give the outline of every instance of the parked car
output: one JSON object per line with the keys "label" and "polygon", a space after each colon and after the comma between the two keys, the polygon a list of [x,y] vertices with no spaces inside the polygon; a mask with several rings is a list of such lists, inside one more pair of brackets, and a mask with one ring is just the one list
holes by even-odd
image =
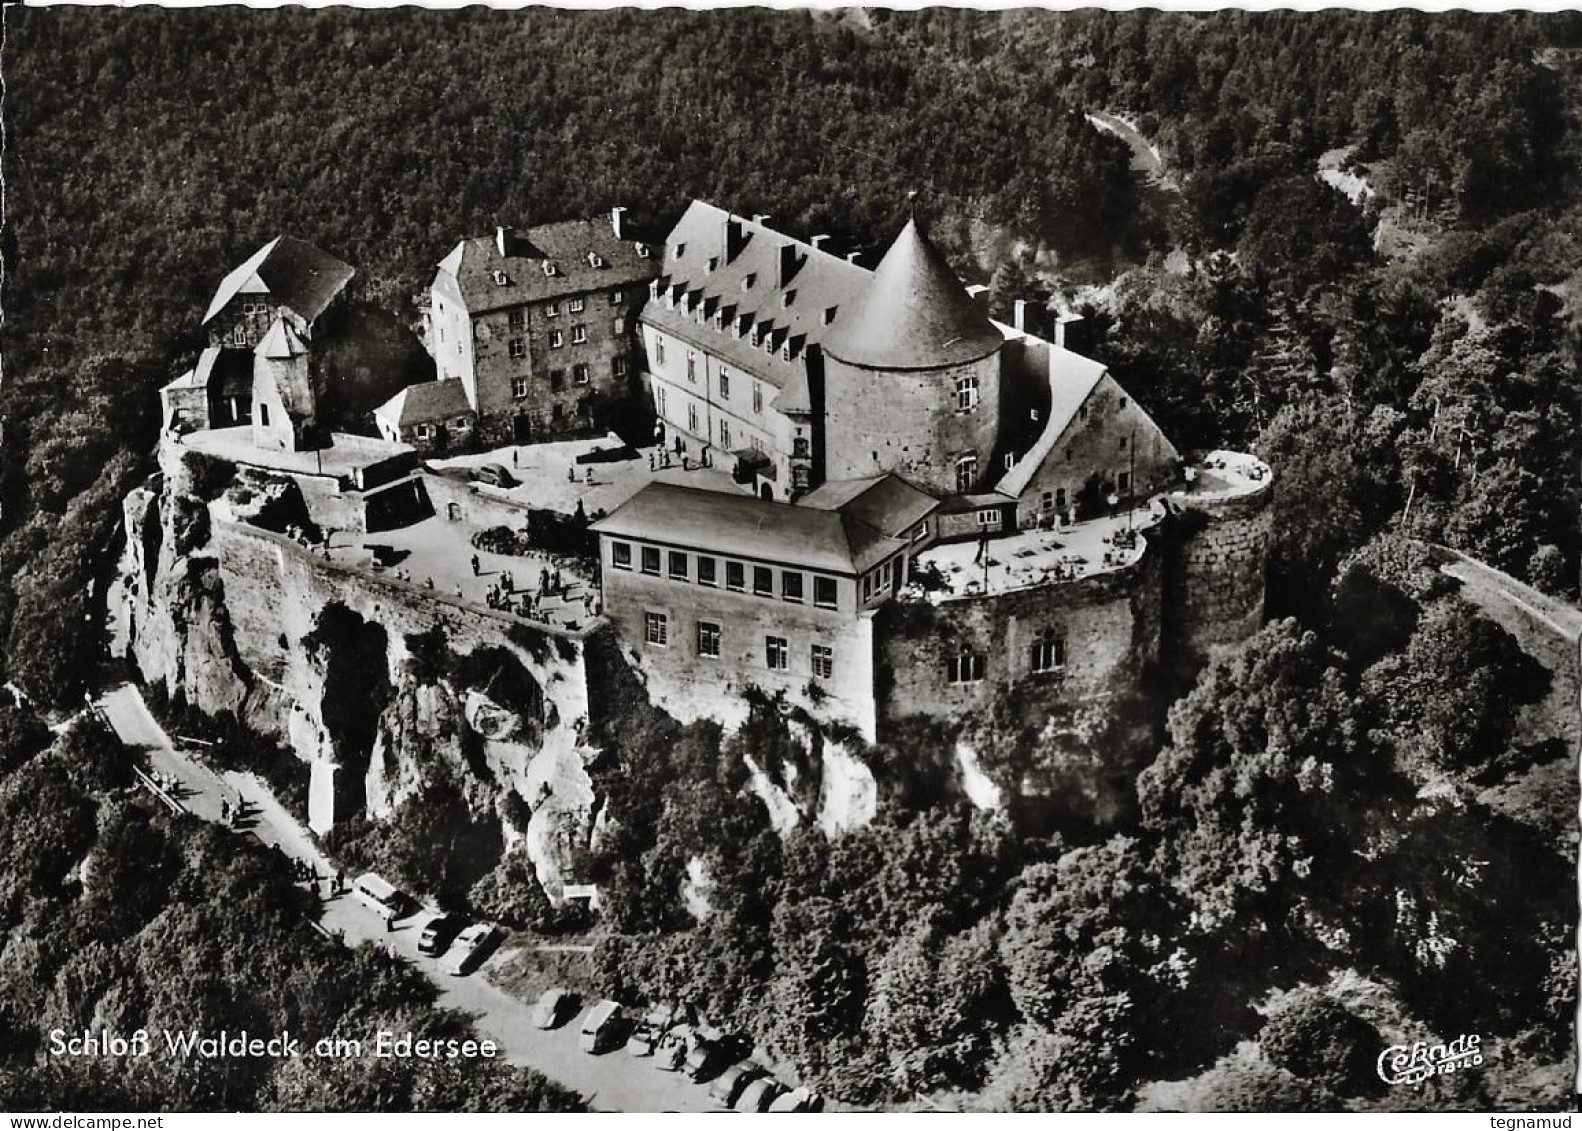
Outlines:
{"label": "parked car", "polygon": [[417,946],[419,953],[430,956],[442,955],[450,946],[465,925],[465,921],[458,917],[440,914],[434,916],[422,929]]}
{"label": "parked car", "polygon": [[414,903],[408,896],[376,874],[369,872],[358,877],[353,881],[352,891],[353,897],[387,920],[400,919]]}
{"label": "parked car", "polygon": [[733,1064],[744,1056],[746,1051],[741,1042],[722,1037],[714,1038],[700,1035],[693,1043],[686,1060],[686,1070],[689,1077],[696,1082],[701,1082],[720,1072],[723,1067]]}
{"label": "parked car", "polygon": [[742,1091],[734,1106],[736,1111],[744,1113],[761,1113],[767,1111],[772,1103],[784,1089],[773,1077],[765,1075],[750,1081]]}
{"label": "parked car", "polygon": [[608,1051],[616,1044],[623,1020],[620,1003],[607,999],[595,1005],[584,1019],[581,1029],[579,1045],[582,1050],[596,1055]]}
{"label": "parked car", "polygon": [[469,477],[472,481],[502,487],[509,487],[515,485],[515,478],[502,466],[497,464],[489,463],[470,468]]}
{"label": "parked car", "polygon": [[556,1028],[567,1020],[574,1011],[577,999],[572,993],[562,988],[557,987],[546,990],[539,998],[533,1007],[532,1016],[533,1023],[537,1028],[547,1030]]}
{"label": "parked car", "polygon": [[690,1030],[684,1026],[667,1032],[659,1039],[655,1051],[655,1065],[663,1071],[679,1071],[687,1061],[689,1050],[689,1042]]}
{"label": "parked car", "polygon": [[465,975],[478,967],[502,937],[501,929],[494,924],[478,923],[467,927],[458,935],[447,956],[445,964],[449,972],[456,975]]}
{"label": "parked car", "polygon": [[768,1110],[772,1113],[789,1113],[818,1112],[823,1110],[823,1099],[819,1094],[804,1087],[798,1087],[781,1095],[772,1101]]}
{"label": "parked car", "polygon": [[727,1066],[714,1080],[709,1087],[709,1095],[718,1103],[728,1108],[737,1101],[748,1084],[766,1074],[764,1069],[750,1061]]}
{"label": "parked car", "polygon": [[626,1050],[636,1056],[651,1056],[655,1051],[659,1035],[653,1026],[645,1018],[636,1023],[626,1043]]}

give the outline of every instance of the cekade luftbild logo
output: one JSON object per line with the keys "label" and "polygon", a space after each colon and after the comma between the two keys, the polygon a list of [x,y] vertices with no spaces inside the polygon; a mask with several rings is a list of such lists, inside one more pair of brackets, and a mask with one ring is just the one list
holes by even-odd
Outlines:
{"label": "cekade luftbild logo", "polygon": [[1448,1044],[1431,1044],[1419,1041],[1411,1045],[1396,1045],[1386,1048],[1378,1057],[1377,1070],[1381,1080],[1391,1085],[1420,1083],[1432,1077],[1482,1065],[1481,1038],[1474,1034],[1463,1034]]}

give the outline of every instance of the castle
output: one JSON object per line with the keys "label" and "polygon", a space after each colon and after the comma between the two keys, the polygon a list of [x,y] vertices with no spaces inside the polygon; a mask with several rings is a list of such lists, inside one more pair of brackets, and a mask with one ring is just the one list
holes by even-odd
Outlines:
{"label": "castle", "polygon": [[[294,658],[271,610],[286,583],[416,627],[427,617],[505,639],[514,624],[556,637],[571,674],[535,670],[534,679],[576,689],[559,712],[595,710],[601,694],[585,650],[605,638],[640,672],[651,698],[680,719],[742,720],[749,687],[778,695],[813,719],[872,743],[910,720],[988,718],[1007,704],[1031,720],[1064,704],[1101,704],[1136,691],[1149,669],[1249,635],[1262,620],[1273,474],[1251,455],[1216,451],[1190,464],[1104,366],[1075,348],[1081,321],[1063,317],[1040,335],[1039,312],[1020,301],[1011,325],[990,318],[983,288],[966,288],[915,220],[908,220],[873,270],[834,253],[821,235],[804,240],[697,201],[663,239],[638,240],[618,208],[606,219],[554,224],[462,241],[437,267],[425,331],[438,376],[403,390],[373,413],[380,438],[329,433],[315,417],[317,325],[352,269],[296,241],[276,240],[226,278],[209,313],[214,345],[164,392],[168,475],[196,452],[231,463],[301,496],[302,526],[325,531],[316,551],[301,532],[261,531],[229,501],[215,515],[219,576],[246,603],[235,648],[249,668],[282,685]],[[598,546],[597,571],[548,586],[550,561],[525,563],[483,592],[477,555],[463,568],[480,529],[519,526],[528,511],[588,515]],[[633,448],[570,445],[564,438],[596,436],[615,405],[635,403],[651,412]],[[291,731],[305,758],[331,760],[323,741]],[[393,545],[405,568],[381,565]]]}

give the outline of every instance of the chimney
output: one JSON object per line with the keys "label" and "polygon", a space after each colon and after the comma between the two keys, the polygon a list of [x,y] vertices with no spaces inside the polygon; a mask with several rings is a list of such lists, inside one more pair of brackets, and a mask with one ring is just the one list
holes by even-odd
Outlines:
{"label": "chimney", "polygon": [[857,264],[861,255],[861,251],[853,251],[846,254],[845,259],[850,263]]}
{"label": "chimney", "polygon": [[989,288],[981,283],[966,287],[968,296],[978,310],[986,315],[988,312]]}
{"label": "chimney", "polygon": [[507,257],[511,254],[515,243],[515,234],[514,229],[508,226],[500,225],[496,227],[496,245],[498,253],[502,258]]}
{"label": "chimney", "polygon": [[823,246],[831,237],[827,234],[817,234],[810,237],[809,242],[813,249],[818,250],[823,250]]}
{"label": "chimney", "polygon": [[1013,305],[1013,326],[1018,332],[1029,333],[1027,314],[1029,303],[1023,299],[1015,299]]}
{"label": "chimney", "polygon": [[770,214],[755,214],[753,217],[753,223],[757,225],[763,226],[767,225],[767,222],[772,218]]}
{"label": "chimney", "polygon": [[621,240],[626,239],[624,220],[627,208],[623,206],[616,206],[611,209],[611,228],[616,239]]}
{"label": "chimney", "polygon": [[1089,348],[1087,323],[1081,315],[1067,314],[1057,317],[1054,328],[1054,344],[1058,347],[1080,353]]}
{"label": "chimney", "polygon": [[723,248],[723,262],[729,264],[741,251],[745,244],[745,231],[741,219],[731,215],[724,224]]}
{"label": "chimney", "polygon": [[778,261],[777,288],[784,288],[789,282],[801,265],[797,246],[792,243],[781,244],[778,250]]}

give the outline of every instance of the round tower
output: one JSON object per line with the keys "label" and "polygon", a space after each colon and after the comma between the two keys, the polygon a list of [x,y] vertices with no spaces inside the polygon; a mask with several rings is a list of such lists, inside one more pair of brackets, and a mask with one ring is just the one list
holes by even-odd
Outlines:
{"label": "round tower", "polygon": [[824,473],[827,480],[856,478],[893,471],[937,492],[953,495],[977,490],[994,475],[990,464],[999,428],[1002,336],[913,221],[909,221],[877,267],[865,291],[842,312],[824,340]]}

